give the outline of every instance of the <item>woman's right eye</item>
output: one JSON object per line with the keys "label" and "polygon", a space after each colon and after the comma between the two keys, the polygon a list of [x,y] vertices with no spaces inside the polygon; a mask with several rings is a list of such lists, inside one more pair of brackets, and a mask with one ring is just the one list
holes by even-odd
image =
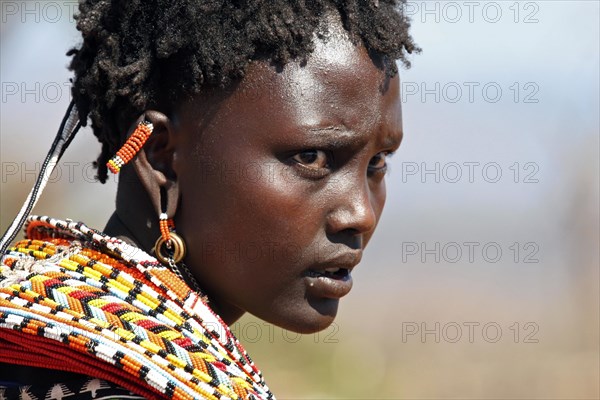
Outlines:
{"label": "woman's right eye", "polygon": [[310,150],[302,151],[294,155],[292,158],[293,161],[309,169],[318,170],[329,167],[328,157],[326,153],[321,150],[312,149]]}

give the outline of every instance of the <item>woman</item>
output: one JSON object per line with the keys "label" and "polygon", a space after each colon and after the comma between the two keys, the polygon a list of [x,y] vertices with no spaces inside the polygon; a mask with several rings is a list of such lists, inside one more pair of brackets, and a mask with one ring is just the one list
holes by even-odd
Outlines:
{"label": "woman", "polygon": [[397,149],[403,136],[396,60],[417,49],[408,34],[408,24],[396,1],[318,2],[263,2],[242,5],[237,2],[82,1],[77,26],[84,36],[82,46],[72,50],[73,100],[52,151],[58,158],[78,128],[89,120],[103,148],[98,160],[98,180],[105,182],[109,170],[120,175],[116,209],[102,234],[80,223],[30,216],[26,226],[27,239],[5,252],[0,278],[0,329],[1,393],[24,398],[94,398],[138,396],[149,398],[273,398],[261,375],[227,327],[247,312],[285,329],[303,333],[316,332],[329,326],[335,317],[340,299],[352,289],[351,273],[375,229],[385,201],[386,157]]}

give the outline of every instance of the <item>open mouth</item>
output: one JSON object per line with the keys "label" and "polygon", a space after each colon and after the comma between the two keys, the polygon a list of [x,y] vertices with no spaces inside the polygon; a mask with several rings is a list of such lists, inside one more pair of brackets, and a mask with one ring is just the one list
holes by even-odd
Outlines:
{"label": "open mouth", "polygon": [[331,267],[317,270],[311,269],[306,272],[307,294],[321,298],[339,299],[349,293],[352,287],[352,283],[351,268]]}
{"label": "open mouth", "polygon": [[336,267],[334,267],[321,270],[317,271],[313,270],[309,270],[307,274],[311,277],[323,277],[340,280],[349,277],[350,273],[349,269]]}

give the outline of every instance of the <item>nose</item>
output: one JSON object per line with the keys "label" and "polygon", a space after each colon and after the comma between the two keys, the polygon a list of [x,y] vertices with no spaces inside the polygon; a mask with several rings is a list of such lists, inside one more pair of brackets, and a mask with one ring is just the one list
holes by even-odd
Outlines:
{"label": "nose", "polygon": [[[367,181],[361,179],[359,184],[355,181],[347,185],[346,190],[338,190],[331,196],[335,196],[334,206],[329,213],[327,217],[327,233],[330,235],[347,235],[362,242],[362,236],[374,230],[377,224],[376,201],[374,194],[372,194]],[[362,243],[357,243],[358,247],[362,247]]]}

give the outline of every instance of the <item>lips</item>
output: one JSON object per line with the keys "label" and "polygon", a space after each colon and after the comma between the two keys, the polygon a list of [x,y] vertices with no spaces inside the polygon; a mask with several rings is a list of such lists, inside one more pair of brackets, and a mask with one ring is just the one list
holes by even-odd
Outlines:
{"label": "lips", "polygon": [[308,276],[315,277],[323,277],[331,279],[336,279],[340,280],[350,275],[350,270],[346,268],[335,267],[333,268],[327,268],[323,270],[309,270],[307,273]]}
{"label": "lips", "polygon": [[359,263],[362,256],[362,251],[341,254],[325,262],[316,265],[306,271],[305,276],[308,294],[318,297],[338,299],[348,294],[351,289],[353,284],[351,274],[352,269]]}

